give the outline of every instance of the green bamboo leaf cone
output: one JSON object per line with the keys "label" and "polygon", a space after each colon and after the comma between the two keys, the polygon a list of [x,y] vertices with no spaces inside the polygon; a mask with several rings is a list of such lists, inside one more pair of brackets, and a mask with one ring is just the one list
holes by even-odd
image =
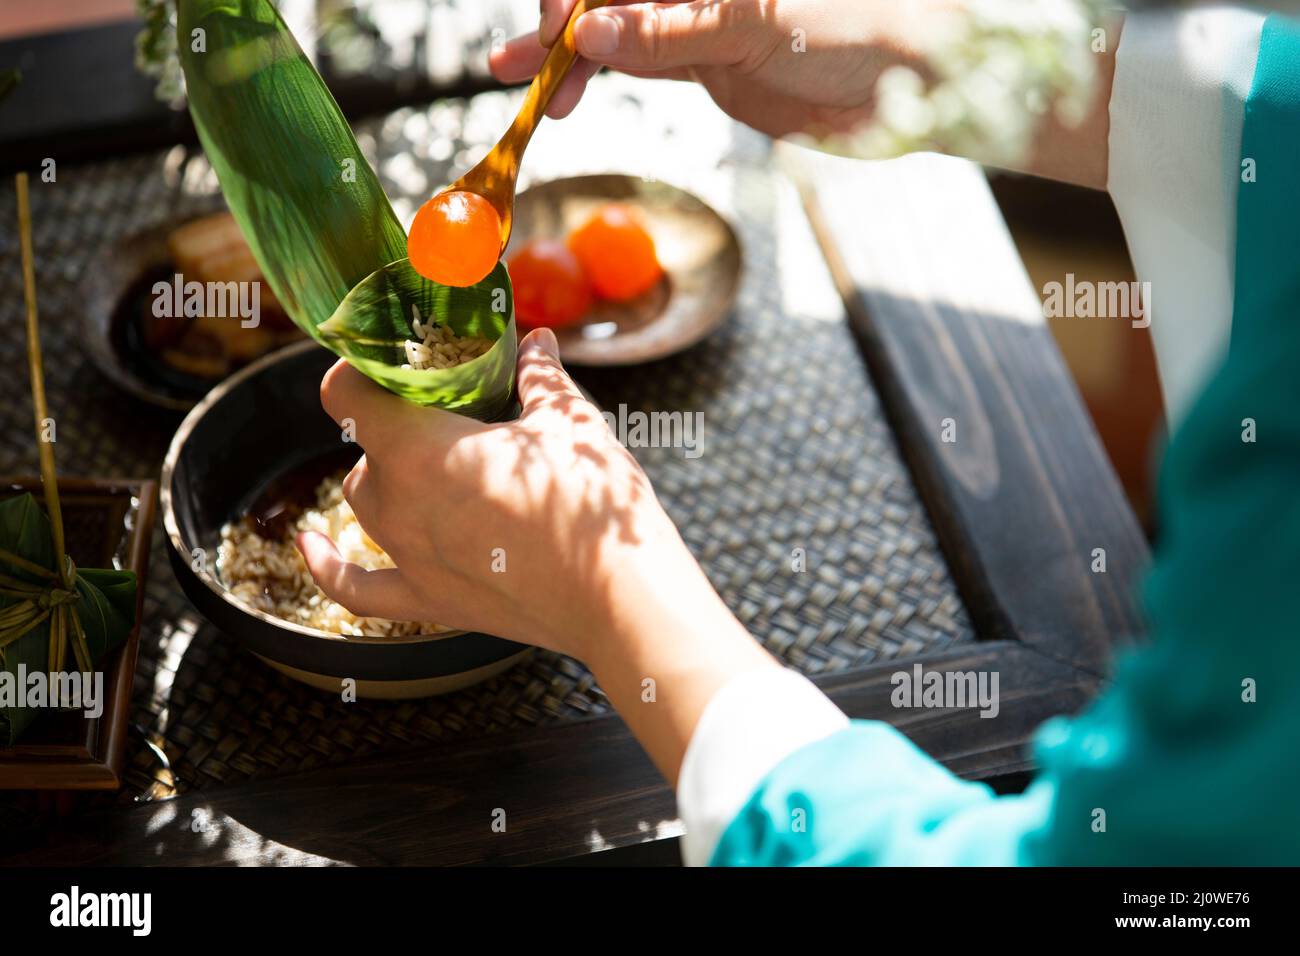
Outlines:
{"label": "green bamboo leaf cone", "polygon": [[[482,282],[464,289],[441,286],[418,275],[406,259],[406,234],[330,92],[269,0],[178,0],[177,36],[191,115],[227,201],[273,291],[298,326],[379,384],[412,402],[438,406],[487,421],[504,416],[511,408],[516,352],[512,288],[503,262]],[[496,342],[486,354],[453,369],[404,370],[403,339],[415,338],[411,325],[413,305],[424,320],[434,317],[458,334],[475,334]]]}

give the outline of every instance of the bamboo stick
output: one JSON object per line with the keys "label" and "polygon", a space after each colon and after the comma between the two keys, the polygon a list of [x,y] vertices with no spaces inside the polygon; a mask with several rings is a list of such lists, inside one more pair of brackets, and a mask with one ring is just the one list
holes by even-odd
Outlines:
{"label": "bamboo stick", "polygon": [[55,467],[53,443],[42,440],[42,426],[48,415],[43,377],[43,368],[37,318],[36,290],[27,173],[21,172],[15,175],[28,342],[28,357],[41,476],[48,515],[51,525],[56,555],[56,569],[66,588],[75,587],[75,581],[68,581],[64,534]]}
{"label": "bamboo stick", "polygon": [[[56,568],[50,576],[75,596],[77,575],[73,563],[67,556],[52,441],[45,441],[41,431],[48,416],[38,322],[30,205],[27,173],[20,172],[15,177],[27,331],[29,369],[33,401],[34,420],[42,484],[55,552]],[[3,644],[8,644],[50,617],[48,660],[50,677],[63,670],[67,660],[69,631],[72,632],[74,658],[88,670],[91,658],[76,610],[61,601],[30,620],[20,618],[12,633],[6,634]],[[10,565],[31,570],[31,563],[6,551],[0,554]],[[33,612],[39,611],[34,601],[29,599]]]}

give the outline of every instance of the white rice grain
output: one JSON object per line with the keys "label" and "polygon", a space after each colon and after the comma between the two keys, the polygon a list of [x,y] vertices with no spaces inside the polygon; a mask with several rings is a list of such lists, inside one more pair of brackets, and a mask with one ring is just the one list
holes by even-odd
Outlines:
{"label": "white rice grain", "polygon": [[222,526],[216,571],[233,595],[249,606],[293,623],[347,636],[398,637],[439,632],[447,629],[431,622],[397,622],[384,619],[358,617],[326,596],[314,582],[293,539],[302,531],[318,531],[334,539],[343,558],[369,570],[394,567],[393,562],[364,532],[342,494],[343,472],[324,480],[316,490],[315,506],[305,510],[282,541],[271,541],[258,534],[250,517]]}
{"label": "white rice grain", "polygon": [[419,341],[408,339],[403,342],[406,361],[401,367],[408,369],[427,370],[452,368],[485,354],[492,346],[492,341],[479,337],[458,337],[448,326],[440,325],[435,321],[427,323],[421,317],[417,305],[412,302],[412,329]]}

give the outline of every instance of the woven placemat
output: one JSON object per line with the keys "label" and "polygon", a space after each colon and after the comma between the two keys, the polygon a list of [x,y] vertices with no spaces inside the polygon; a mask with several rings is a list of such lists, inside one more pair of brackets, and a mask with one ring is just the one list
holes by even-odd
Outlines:
{"label": "woven placemat", "polygon": [[[974,636],[911,480],[894,443],[791,185],[774,167],[770,142],[723,120],[697,89],[602,77],[574,119],[544,127],[528,156],[532,177],[593,170],[672,170],[672,181],[695,189],[733,222],[744,246],[745,272],[734,317],[708,341],[678,356],[638,368],[579,372],[578,377],[606,409],[704,412],[704,455],[688,460],[680,449],[634,449],[665,505],[721,595],[755,636],[789,665],[814,675],[939,648]],[[608,713],[611,707],[583,666],[543,651],[501,677],[452,695],[408,703],[346,703],[283,677],[246,653],[199,617],[174,582],[161,533],[154,534],[123,800],[150,800],[197,788],[293,771],[421,744]],[[49,404],[56,419],[59,469],[63,475],[153,477],[180,416],[159,411],[117,392],[90,364],[79,345],[79,279],[96,247],[211,206],[217,187],[201,158],[179,147],[166,152],[59,169],[56,183],[33,182],[33,216]],[[361,125],[360,136],[401,216],[484,150],[513,113],[517,93],[498,93],[396,113]],[[36,468],[26,381],[13,189],[5,184],[0,202],[0,473],[33,473]],[[796,548],[804,552],[807,570],[793,571]]]}

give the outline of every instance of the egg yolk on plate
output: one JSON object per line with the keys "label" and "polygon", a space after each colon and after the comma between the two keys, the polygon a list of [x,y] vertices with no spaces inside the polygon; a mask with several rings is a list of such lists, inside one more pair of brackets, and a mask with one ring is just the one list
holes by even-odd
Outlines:
{"label": "egg yolk on plate", "polygon": [[569,247],[577,257],[595,292],[603,298],[616,302],[627,301],[649,290],[658,283],[663,274],[652,239],[635,210],[628,206],[616,203],[604,206],[568,237]]}
{"label": "egg yolk on plate", "polygon": [[536,239],[525,244],[509,258],[509,270],[514,293],[514,301],[517,323],[521,328],[530,329],[544,326],[558,328],[574,324],[584,316],[593,302],[587,279],[575,255],[562,241],[550,239]]}
{"label": "egg yolk on plate", "polygon": [[474,193],[459,190],[440,193],[424,203],[417,213],[408,235],[407,251],[412,267],[427,279],[448,286],[470,286],[484,279],[497,263],[501,245],[501,219],[487,199]]}

